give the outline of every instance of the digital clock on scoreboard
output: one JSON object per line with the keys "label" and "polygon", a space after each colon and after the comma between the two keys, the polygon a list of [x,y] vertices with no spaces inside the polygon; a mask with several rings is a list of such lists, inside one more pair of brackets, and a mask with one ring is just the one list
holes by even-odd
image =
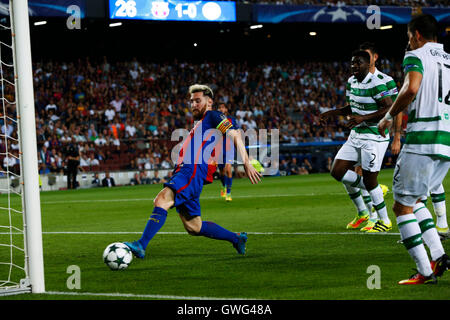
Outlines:
{"label": "digital clock on scoreboard", "polygon": [[236,5],[234,1],[180,1],[170,0],[166,1],[150,0],[109,0],[109,13],[110,19],[125,19],[148,20],[171,21],[199,21],[236,22]]}

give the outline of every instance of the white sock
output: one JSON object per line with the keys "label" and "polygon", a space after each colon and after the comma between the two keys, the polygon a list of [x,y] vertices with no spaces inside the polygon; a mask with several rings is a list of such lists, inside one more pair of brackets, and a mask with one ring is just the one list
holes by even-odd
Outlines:
{"label": "white sock", "polygon": [[437,227],[445,229],[446,228],[448,228],[448,225],[446,211],[446,203],[445,201],[441,201],[439,202],[432,202],[435,214],[436,214],[436,223]]}
{"label": "white sock", "polygon": [[404,244],[408,252],[415,262],[419,273],[425,276],[429,276],[433,273],[427,253],[422,241],[421,232],[420,228],[415,215],[412,213],[397,217],[397,222],[403,244]]}
{"label": "white sock", "polygon": [[373,206],[372,198],[370,197],[370,193],[366,190],[365,189],[361,189],[362,196],[365,203],[370,214],[370,219],[375,220],[378,218],[378,214],[377,214],[376,210],[372,210]]}
{"label": "white sock", "polygon": [[367,208],[361,195],[361,190],[358,188],[351,187],[345,184],[344,185],[344,186],[346,189],[349,196],[353,202],[358,211],[358,215],[361,211],[367,210]]}
{"label": "white sock", "polygon": [[363,182],[363,178],[360,176],[355,172],[351,170],[348,170],[345,174],[341,181],[341,182],[354,188],[365,189],[366,189],[364,184]]}
{"label": "white sock", "polygon": [[441,257],[445,252],[436,229],[434,223],[432,216],[429,210],[425,206],[421,201],[414,206],[414,212],[421,230],[423,240],[430,250],[431,258],[434,261]]}
{"label": "white sock", "polygon": [[380,186],[378,185],[377,187],[370,191],[369,192],[372,199],[373,205],[377,212],[380,219],[386,224],[390,224],[391,222],[388,216],[386,206],[384,201],[383,192]]}

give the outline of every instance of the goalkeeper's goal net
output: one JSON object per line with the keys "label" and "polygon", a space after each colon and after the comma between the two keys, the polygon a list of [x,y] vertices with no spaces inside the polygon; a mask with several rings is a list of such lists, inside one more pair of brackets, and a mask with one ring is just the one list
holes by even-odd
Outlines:
{"label": "goalkeeper's goal net", "polygon": [[7,295],[28,292],[41,293],[45,291],[44,277],[38,169],[34,104],[34,98],[28,12],[28,0],[10,0],[7,14],[0,17],[0,162],[0,295]]}

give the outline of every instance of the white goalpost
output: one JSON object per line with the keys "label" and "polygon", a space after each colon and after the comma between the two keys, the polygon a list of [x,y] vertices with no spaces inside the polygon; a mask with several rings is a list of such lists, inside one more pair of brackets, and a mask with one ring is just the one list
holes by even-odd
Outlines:
{"label": "white goalpost", "polygon": [[[11,37],[11,44],[0,42],[0,62],[2,119],[3,124],[1,134],[3,144],[1,154],[5,158],[18,160],[20,169],[16,170],[4,163],[1,173],[3,182],[1,190],[0,225],[1,238],[0,242],[0,265],[5,268],[0,269],[0,295],[16,294],[25,292],[40,293],[45,292],[41,218],[39,181],[33,83],[28,10],[28,0],[10,0],[9,6],[10,20],[10,25],[1,25],[3,31],[10,31]],[[5,50],[11,50],[10,55],[13,61],[9,63],[5,61]],[[8,95],[13,87],[15,101],[8,100],[13,94]],[[8,74],[12,74],[15,79],[7,79]],[[8,124],[12,129],[8,131]],[[15,144],[16,148],[11,148]]]}

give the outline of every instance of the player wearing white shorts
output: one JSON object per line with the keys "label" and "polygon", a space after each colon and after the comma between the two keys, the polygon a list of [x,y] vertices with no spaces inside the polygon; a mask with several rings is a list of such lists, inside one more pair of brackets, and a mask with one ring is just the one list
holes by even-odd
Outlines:
{"label": "player wearing white shorts", "polygon": [[[408,34],[410,51],[406,52],[403,63],[405,78],[403,85],[395,102],[378,125],[379,132],[384,132],[392,123],[392,119],[401,111],[408,108],[408,119],[405,143],[396,164],[393,180],[394,204],[393,208],[403,243],[416,264],[418,272],[408,279],[400,281],[399,284],[420,284],[437,283],[437,277],[442,275],[448,267],[449,261],[448,257],[445,253],[430,212],[419,199],[440,185],[445,177],[450,166],[450,55],[444,51],[443,45],[437,42],[437,36],[439,27],[435,18],[430,15],[420,15],[413,18],[408,25]],[[430,262],[424,243],[429,247],[431,258]]]}
{"label": "player wearing white shorts", "polygon": [[[358,50],[352,54],[351,66],[353,75],[348,79],[346,94],[348,105],[342,108],[325,112],[320,115],[320,120],[324,121],[331,116],[346,115],[348,120],[348,126],[352,129],[347,141],[341,148],[335,158],[330,174],[338,181],[343,183],[352,200],[361,198],[361,189],[368,190],[380,219],[380,224],[383,224],[385,231],[391,230],[392,224],[387,213],[382,190],[377,181],[377,177],[381,167],[385,152],[389,143],[389,137],[381,136],[377,128],[377,121],[382,118],[392,103],[388,88],[380,79],[369,72],[370,56],[366,51]],[[359,224],[367,220],[369,216],[364,201],[354,201],[358,209],[358,215],[354,224]],[[352,170],[357,164],[362,166],[362,177]]]}
{"label": "player wearing white shorts", "polygon": [[[355,204],[356,208],[360,207],[360,204],[363,200],[367,207],[369,218],[366,223],[363,225],[364,222],[360,217],[359,213],[351,222],[347,224],[347,229],[352,229],[359,228],[362,224],[363,226],[360,230],[371,233],[388,231],[383,223],[376,223],[379,220],[377,212],[373,206],[372,200],[368,191],[364,189],[361,189],[361,196],[353,196],[352,200]],[[375,67],[379,56],[378,50],[374,44],[370,42],[364,42],[359,47],[359,49],[368,52],[370,56],[370,66],[369,71],[385,83],[391,97],[394,102],[398,94],[396,83],[392,77],[380,71]],[[399,153],[401,144],[400,141],[401,135],[402,113],[396,116],[396,127],[391,147],[391,153],[395,155]],[[383,193],[384,198],[389,190],[388,186],[380,184]],[[362,170],[360,166],[355,167],[355,172],[362,176]]]}

